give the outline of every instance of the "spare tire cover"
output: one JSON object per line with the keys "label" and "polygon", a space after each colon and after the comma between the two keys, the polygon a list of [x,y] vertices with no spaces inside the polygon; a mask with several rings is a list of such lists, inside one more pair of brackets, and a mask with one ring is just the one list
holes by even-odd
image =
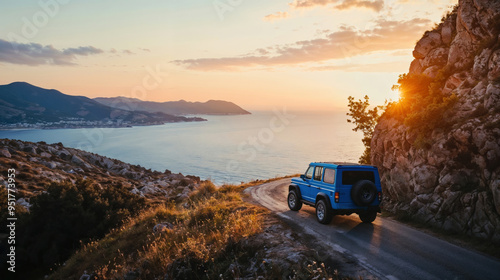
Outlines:
{"label": "spare tire cover", "polygon": [[375,199],[377,192],[377,191],[376,187],[374,183],[368,180],[360,180],[353,185],[351,191],[351,197],[354,203],[359,206],[367,206],[371,204]]}

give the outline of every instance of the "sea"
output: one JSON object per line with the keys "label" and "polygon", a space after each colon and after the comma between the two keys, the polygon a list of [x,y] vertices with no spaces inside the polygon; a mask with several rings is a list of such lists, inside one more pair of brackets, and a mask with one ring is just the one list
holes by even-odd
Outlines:
{"label": "sea", "polygon": [[258,179],[265,179],[303,173],[311,161],[323,161],[357,162],[364,150],[362,142],[362,133],[352,131],[354,125],[347,122],[346,112],[295,112],[284,109],[277,109],[270,111],[256,111],[249,115],[199,116],[209,120],[205,122],[168,123],[161,125],[120,128],[42,129],[0,130],[0,138],[16,139],[34,142],[43,141],[50,144],[60,142],[68,147],[77,148],[161,172],[168,170],[172,172],[198,176],[203,180],[210,179],[217,185],[228,184],[237,184]]}

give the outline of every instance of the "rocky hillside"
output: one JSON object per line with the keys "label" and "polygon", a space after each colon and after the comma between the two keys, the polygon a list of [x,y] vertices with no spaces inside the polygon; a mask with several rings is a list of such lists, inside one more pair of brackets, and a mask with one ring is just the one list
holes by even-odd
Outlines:
{"label": "rocky hillside", "polygon": [[[392,212],[409,215],[431,225],[449,231],[463,233],[500,243],[500,35],[500,2],[483,0],[460,0],[458,6],[433,30],[426,32],[417,43],[413,52],[414,60],[411,64],[409,72],[400,79],[400,90],[404,98],[389,108],[379,121],[371,143],[372,147],[371,162],[380,168],[382,183],[385,188],[385,209]],[[418,103],[420,99],[433,100],[418,107],[409,102]],[[413,95],[422,84],[426,86],[417,96]]]}
{"label": "rocky hillside", "polygon": [[[340,277],[330,259],[321,258],[316,252],[301,241],[306,239],[270,215],[265,209],[243,201],[241,192],[247,185],[215,187],[210,181],[202,181],[194,176],[153,171],[95,154],[54,144],[36,143],[5,139],[0,139],[0,216],[3,222],[0,231],[0,279],[79,279],[87,275],[97,279],[127,279],[131,280],[150,279],[277,279],[283,277],[294,279],[312,279]],[[15,169],[17,231],[16,274],[7,271],[8,236],[6,221],[7,189],[9,169]],[[342,266],[355,271],[361,268],[354,262]],[[119,217],[117,226],[109,229],[101,227],[113,225],[114,217]]]}
{"label": "rocky hillside", "polygon": [[2,186],[7,184],[7,169],[12,168],[16,170],[16,180],[18,192],[17,196],[18,204],[29,206],[29,201],[31,197],[46,190],[46,186],[52,182],[70,181],[74,184],[78,178],[90,179],[104,186],[114,184],[120,184],[126,189],[151,201],[180,200],[186,198],[190,192],[197,188],[200,182],[200,177],[171,173],[168,169],[165,173],[148,170],[139,166],[126,163],[95,154],[76,149],[65,147],[61,144],[55,144],[49,145],[43,142],[35,143],[5,139],[0,139],[0,182]]}

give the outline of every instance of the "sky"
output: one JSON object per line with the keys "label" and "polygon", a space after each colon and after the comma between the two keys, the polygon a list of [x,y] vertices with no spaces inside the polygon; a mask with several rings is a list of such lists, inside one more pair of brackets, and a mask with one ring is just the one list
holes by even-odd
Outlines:
{"label": "sky", "polygon": [[66,94],[87,96],[91,98],[122,96],[160,102],[182,100],[203,102],[211,99],[232,101],[248,110],[267,110],[284,107],[291,110],[324,111],[347,110],[347,96],[358,98],[369,95],[373,104],[383,104],[385,100],[397,100],[398,94],[390,89],[397,81],[398,75],[408,72],[414,46],[426,30],[432,29],[458,0],[184,0],[105,0],[54,0],[22,1],[0,0],[0,84],[23,81],[45,88],[56,89]]}

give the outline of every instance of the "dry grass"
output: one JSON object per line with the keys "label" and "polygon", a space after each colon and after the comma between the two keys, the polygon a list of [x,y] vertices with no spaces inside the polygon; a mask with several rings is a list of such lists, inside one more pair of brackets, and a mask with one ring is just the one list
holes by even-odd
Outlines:
{"label": "dry grass", "polygon": [[[220,255],[226,247],[261,231],[263,215],[266,211],[261,208],[243,202],[238,192],[231,191],[223,187],[218,190],[209,182],[205,182],[190,198],[187,207],[181,206],[160,206],[144,212],[120,228],[113,231],[100,241],[96,241],[86,245],[52,275],[48,279],[78,279],[84,270],[93,272],[101,279],[109,279],[122,278],[130,271],[137,271],[141,279],[162,279],[168,271],[176,270],[179,263],[183,263],[187,270],[194,275],[207,274],[216,275],[219,268],[214,260],[221,264]],[[173,227],[160,233],[153,233],[153,227],[159,223],[170,223]],[[196,263],[211,267],[210,271],[200,271]]]}
{"label": "dry grass", "polygon": [[[262,276],[266,279],[351,279],[340,277],[336,271],[332,273],[326,269],[324,264],[316,263],[312,253],[299,264],[292,264],[288,267],[283,267],[267,261],[266,246],[281,246],[283,241],[272,239],[274,243],[266,239],[262,239],[262,235],[269,235],[268,231],[263,231],[269,226],[270,214],[266,209],[242,201],[241,192],[247,187],[263,183],[264,181],[256,181],[241,185],[228,185],[217,188],[210,182],[203,182],[196,192],[192,193],[186,201],[180,203],[157,206],[141,213],[107,235],[102,239],[85,245],[62,266],[52,273],[48,279],[78,279],[85,270],[93,274],[99,279],[127,279],[127,275],[135,279],[166,279],[166,274],[171,279],[237,279],[251,272],[254,277]],[[169,224],[162,232],[153,232],[153,227],[160,223]]]}

